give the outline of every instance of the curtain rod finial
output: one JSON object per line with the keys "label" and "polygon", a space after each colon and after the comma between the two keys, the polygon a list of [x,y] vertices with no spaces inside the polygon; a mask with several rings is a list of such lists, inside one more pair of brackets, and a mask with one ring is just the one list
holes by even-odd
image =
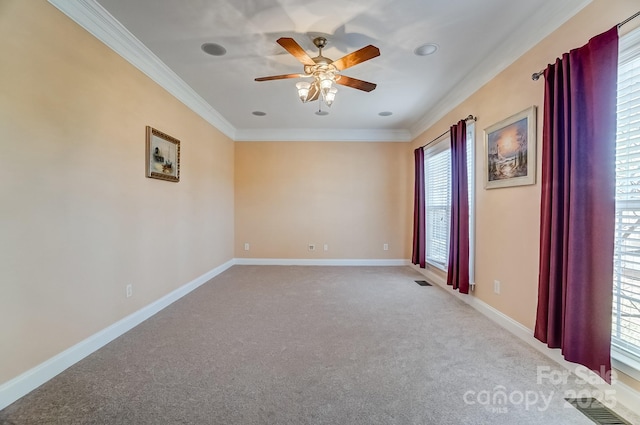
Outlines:
{"label": "curtain rod finial", "polygon": [[540,76],[540,73],[533,73],[531,77],[532,79],[532,80],[536,81],[539,80]]}

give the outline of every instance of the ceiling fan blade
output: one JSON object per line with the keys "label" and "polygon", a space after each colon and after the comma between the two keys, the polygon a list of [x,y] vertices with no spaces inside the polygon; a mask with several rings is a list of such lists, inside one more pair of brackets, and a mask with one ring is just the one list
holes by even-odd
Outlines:
{"label": "ceiling fan blade", "polygon": [[350,87],[364,91],[369,92],[375,89],[377,85],[376,84],[346,76],[344,75],[340,75],[340,79],[339,77],[336,81],[337,85],[338,84]]}
{"label": "ceiling fan blade", "polygon": [[376,57],[380,55],[380,52],[378,48],[372,45],[368,45],[337,60],[332,63],[339,71],[343,70],[368,60]]}
{"label": "ceiling fan blade", "polygon": [[278,39],[277,42],[279,44],[303,64],[312,66],[316,64],[313,60],[297,42],[292,38],[281,37],[283,38]]}
{"label": "ceiling fan blade", "polygon": [[285,74],[283,75],[279,75],[263,77],[255,78],[255,81],[267,81],[283,79],[300,78],[305,76],[301,74]]}

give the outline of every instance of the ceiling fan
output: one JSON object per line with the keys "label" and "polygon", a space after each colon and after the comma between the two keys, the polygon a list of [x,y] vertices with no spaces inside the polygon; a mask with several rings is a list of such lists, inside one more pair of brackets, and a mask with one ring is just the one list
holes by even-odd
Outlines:
{"label": "ceiling fan", "polygon": [[300,98],[303,103],[314,101],[322,98],[325,104],[330,107],[334,100],[338,89],[333,85],[338,84],[369,92],[376,88],[376,84],[339,74],[341,71],[381,55],[379,49],[373,45],[369,45],[349,54],[335,61],[323,56],[322,49],[328,44],[325,37],[317,37],[312,41],[319,50],[318,56],[311,58],[299,44],[292,38],[281,37],[277,42],[304,65],[304,73],[279,75],[256,78],[255,81],[265,81],[295,78],[313,78],[311,82],[306,81],[298,82],[296,86]]}

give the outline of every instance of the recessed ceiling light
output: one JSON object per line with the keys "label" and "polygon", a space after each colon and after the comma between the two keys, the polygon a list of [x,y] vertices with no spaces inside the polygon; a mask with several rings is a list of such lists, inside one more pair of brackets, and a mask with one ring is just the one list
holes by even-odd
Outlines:
{"label": "recessed ceiling light", "polygon": [[262,111],[254,111],[251,113],[255,116],[266,116],[266,113]]}
{"label": "recessed ceiling light", "polygon": [[202,44],[201,49],[206,53],[213,56],[222,56],[226,54],[226,49],[222,46],[218,44],[214,43],[206,43]]}
{"label": "recessed ceiling light", "polygon": [[377,114],[380,116],[391,116],[393,113],[389,111],[384,111]]}
{"label": "recessed ceiling light", "polygon": [[427,43],[417,47],[414,51],[414,53],[419,56],[425,56],[430,55],[434,53],[438,50],[439,46],[437,44],[431,43]]}
{"label": "recessed ceiling light", "polygon": [[324,111],[318,110],[320,111],[316,111],[315,114],[320,116],[324,116],[329,115],[329,112],[328,111]]}

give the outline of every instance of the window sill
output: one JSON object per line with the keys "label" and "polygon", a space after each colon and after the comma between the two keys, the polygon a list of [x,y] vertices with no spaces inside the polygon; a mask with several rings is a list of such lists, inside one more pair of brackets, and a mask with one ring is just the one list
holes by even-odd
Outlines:
{"label": "window sill", "polygon": [[427,259],[426,262],[428,265],[438,269],[446,273],[448,271],[445,265],[438,263],[433,262]]}
{"label": "window sill", "polygon": [[640,381],[640,359],[636,358],[633,356],[614,346],[613,346],[611,350],[612,362],[612,367],[629,376],[638,381]]}

